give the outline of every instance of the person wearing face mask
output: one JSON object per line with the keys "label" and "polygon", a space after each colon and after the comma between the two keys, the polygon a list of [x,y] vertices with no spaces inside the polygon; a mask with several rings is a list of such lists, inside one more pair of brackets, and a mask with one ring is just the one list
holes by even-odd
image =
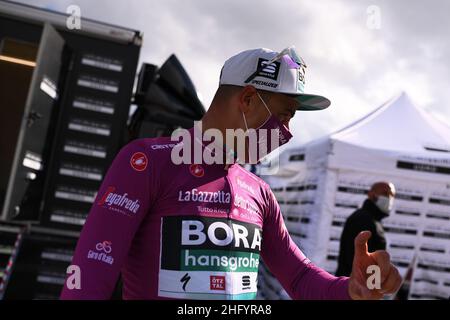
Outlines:
{"label": "person wearing face mask", "polygon": [[372,185],[367,198],[364,202],[362,208],[358,209],[347,219],[341,236],[340,245],[340,250],[336,275],[341,276],[349,276],[352,271],[352,267],[354,252],[354,247],[353,243],[356,236],[363,231],[370,231],[372,235],[368,242],[368,251],[372,252],[386,249],[386,240],[384,234],[384,230],[381,220],[388,217],[393,207],[395,195],[395,186],[389,182],[378,182]]}
{"label": "person wearing face mask", "polygon": [[[257,291],[259,261],[263,261],[293,299],[380,299],[385,293],[394,292],[400,283],[397,269],[393,266],[385,252],[368,253],[366,247],[370,235],[362,232],[355,240],[355,269],[358,275],[370,265],[378,264],[382,270],[383,283],[381,289],[368,290],[364,276],[336,277],[316,266],[304,255],[291,238],[285,226],[279,205],[268,184],[242,167],[241,163],[257,163],[261,157],[288,142],[291,137],[289,123],[297,110],[321,110],[330,106],[330,101],[321,96],[304,93],[305,73],[306,65],[291,46],[280,52],[260,48],[241,52],[228,59],[222,69],[218,89],[208,110],[200,122],[186,133],[192,140],[175,143],[170,137],[150,138],[134,140],[124,147],[115,158],[106,175],[83,228],[72,262],[81,272],[79,282],[75,275],[69,274],[61,295],[61,299],[106,299],[110,297],[119,273],[123,276],[123,299],[255,299]],[[230,140],[205,143],[202,138],[211,129],[225,137],[227,130],[244,132],[243,140],[237,135]],[[186,152],[192,145],[194,141],[194,162],[175,163],[174,155],[180,146]],[[231,162],[195,161],[195,155],[202,155],[211,148],[220,155],[216,159],[230,156]],[[255,144],[264,146],[252,153]],[[200,154],[195,153],[195,146],[199,146]]]}

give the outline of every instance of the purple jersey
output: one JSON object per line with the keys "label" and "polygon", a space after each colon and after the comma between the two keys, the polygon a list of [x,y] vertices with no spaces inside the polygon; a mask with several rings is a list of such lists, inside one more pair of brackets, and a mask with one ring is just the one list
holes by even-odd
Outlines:
{"label": "purple jersey", "polygon": [[279,206],[270,188],[266,183],[237,164],[226,167],[222,164],[172,164],[171,151],[175,144],[169,137],[160,138],[135,140],[122,148],[110,167],[97,195],[79,239],[72,263],[80,267],[81,274],[81,288],[70,289],[66,283],[61,295],[61,299],[109,299],[114,289],[118,276],[122,274],[124,299],[251,299],[256,297],[258,269],[260,257],[293,299],[350,299],[348,292],[348,278],[334,276],[315,266],[308,260],[291,239],[283,221]]}

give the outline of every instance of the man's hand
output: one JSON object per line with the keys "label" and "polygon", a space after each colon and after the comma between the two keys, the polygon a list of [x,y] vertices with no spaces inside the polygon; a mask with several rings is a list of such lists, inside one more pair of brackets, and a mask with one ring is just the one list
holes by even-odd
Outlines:
{"label": "man's hand", "polygon": [[[385,250],[380,250],[370,253],[368,251],[368,247],[367,243],[371,235],[371,231],[364,231],[359,233],[354,242],[355,248],[355,252],[349,286],[349,295],[353,300],[369,299],[373,300],[380,299],[386,294],[390,294],[394,293],[399,289],[402,282],[402,279],[396,267],[391,263],[389,254]],[[380,271],[380,287],[371,289],[366,280],[371,276],[371,273],[367,271],[369,266],[374,266],[372,265],[378,266]]]}

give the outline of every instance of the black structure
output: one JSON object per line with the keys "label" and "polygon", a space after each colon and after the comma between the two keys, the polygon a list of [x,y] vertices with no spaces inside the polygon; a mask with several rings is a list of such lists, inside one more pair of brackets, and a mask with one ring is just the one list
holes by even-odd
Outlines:
{"label": "black structure", "polygon": [[132,139],[142,137],[148,137],[169,136],[176,129],[180,127],[185,128],[191,128],[196,120],[200,120],[204,114],[205,110],[197,95],[197,92],[188,75],[175,55],[171,55],[163,65],[159,68],[154,65],[144,63],[140,70],[135,98],[135,104],[139,105],[130,122],[130,135]]}
{"label": "black structure", "polygon": [[[7,267],[4,273],[4,290],[0,290],[0,295],[5,299],[57,299],[60,293],[65,280],[67,268],[70,264],[76,243],[78,237],[76,233],[71,235],[66,232],[62,233],[55,230],[41,228],[34,226],[21,227],[14,244],[10,250],[11,252]],[[0,225],[0,236],[8,234],[2,222]]]}
{"label": "black structure", "polygon": [[[65,26],[66,16],[8,2],[0,2],[0,39],[2,43],[27,43],[29,47],[35,46],[37,54],[32,68],[16,62],[17,68],[27,68],[31,80],[22,109],[24,114],[15,117],[15,123],[10,124],[14,132],[6,132],[9,159],[2,159],[2,164],[9,164],[9,180],[3,179],[2,191],[3,219],[37,221],[45,225],[67,229],[80,230],[106,169],[123,143],[142,37],[139,32],[88,21],[82,21],[82,29],[70,31]],[[5,81],[10,83],[8,92],[3,92],[0,96],[10,99],[15,90],[11,83],[26,86],[15,79],[11,60],[0,62],[8,67],[9,74],[2,72]],[[3,115],[0,121],[11,123],[10,113],[18,112],[0,101]],[[0,53],[9,58],[17,58],[22,53],[18,50],[16,56]],[[2,49],[8,49],[3,44]]]}

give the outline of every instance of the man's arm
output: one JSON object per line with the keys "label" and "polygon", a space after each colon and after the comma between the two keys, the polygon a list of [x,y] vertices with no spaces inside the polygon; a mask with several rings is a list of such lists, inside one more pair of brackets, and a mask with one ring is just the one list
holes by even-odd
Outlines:
{"label": "man's arm", "polygon": [[142,220],[148,211],[154,197],[151,191],[156,189],[153,185],[153,180],[150,173],[152,170],[143,140],[135,140],[122,148],[110,167],[93,204],[84,226],[73,257],[72,264],[79,267],[81,288],[74,288],[73,280],[69,275],[62,292],[61,299],[109,299],[114,289],[121,268],[125,260],[135,234]]}
{"label": "man's arm", "polygon": [[312,264],[310,260],[304,255],[292,240],[285,226],[280,210],[279,206],[272,192],[268,191],[269,207],[264,218],[262,248],[262,258],[270,270],[280,282],[292,299],[351,299],[348,292],[349,278],[345,277],[336,277]]}

